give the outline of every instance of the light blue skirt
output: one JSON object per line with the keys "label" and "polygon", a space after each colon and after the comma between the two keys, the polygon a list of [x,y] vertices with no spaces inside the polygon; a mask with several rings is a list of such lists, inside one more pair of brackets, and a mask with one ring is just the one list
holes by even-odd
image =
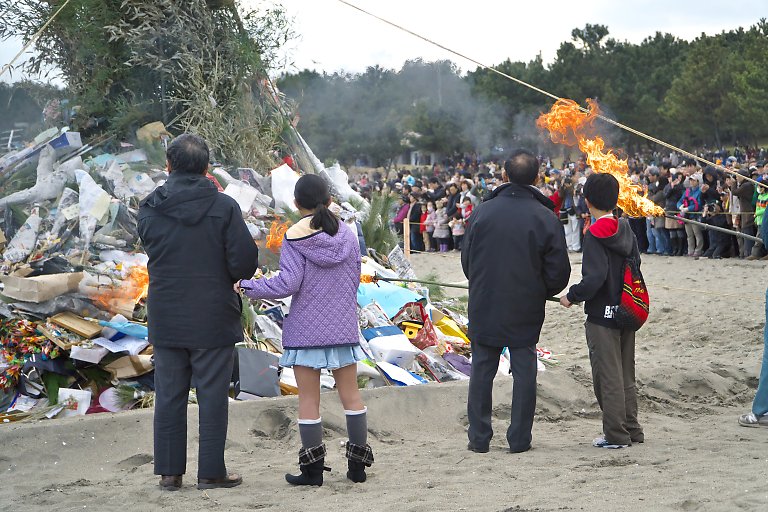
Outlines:
{"label": "light blue skirt", "polygon": [[304,349],[286,349],[279,361],[280,367],[288,367],[299,366],[317,369],[323,369],[334,370],[354,364],[367,358],[366,354],[358,344],[353,346],[347,346],[326,348]]}

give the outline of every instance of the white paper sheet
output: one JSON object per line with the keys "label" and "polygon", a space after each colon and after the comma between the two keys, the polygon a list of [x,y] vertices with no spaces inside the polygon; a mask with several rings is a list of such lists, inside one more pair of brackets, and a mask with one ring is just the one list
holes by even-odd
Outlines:
{"label": "white paper sheet", "polygon": [[96,364],[100,362],[109,352],[105,347],[95,346],[91,348],[85,348],[78,346],[73,346],[71,349],[70,358],[73,359]]}
{"label": "white paper sheet", "polygon": [[149,345],[148,341],[129,336],[126,336],[115,341],[102,337],[93,340],[93,343],[102,347],[113,353],[127,352],[130,355],[137,355]]}

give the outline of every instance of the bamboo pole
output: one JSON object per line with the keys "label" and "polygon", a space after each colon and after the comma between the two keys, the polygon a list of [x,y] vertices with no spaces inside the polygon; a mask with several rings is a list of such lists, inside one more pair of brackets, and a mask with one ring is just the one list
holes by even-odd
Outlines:
{"label": "bamboo pole", "polygon": [[707,230],[719,231],[727,234],[762,243],[762,238],[738,232],[733,230],[711,225],[697,221],[668,214],[665,214],[665,217],[671,219],[685,222],[693,225],[697,225]]}
{"label": "bamboo pole", "polygon": [[[452,288],[469,290],[469,286],[467,285],[448,283],[444,283],[432,281],[413,279],[389,278],[384,277],[377,274],[374,278],[374,281],[412,283],[438,286],[446,288]],[[560,302],[559,298],[553,297],[547,297],[546,301],[559,303]]]}

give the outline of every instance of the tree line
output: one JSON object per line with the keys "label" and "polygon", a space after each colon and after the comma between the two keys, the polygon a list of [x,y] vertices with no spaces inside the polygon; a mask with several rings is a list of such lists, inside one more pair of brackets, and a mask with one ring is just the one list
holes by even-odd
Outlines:
{"label": "tree line", "polygon": [[[528,62],[503,61],[496,69],[560,96],[584,103],[585,98],[596,98],[608,115],[639,130],[684,147],[722,146],[728,144],[759,145],[768,135],[768,21],[762,19],[749,29],[740,28],[710,36],[704,34],[690,42],[659,32],[636,44],[610,38],[607,26],[590,24],[572,31],[572,40],[561,43],[552,64],[545,64],[540,55]],[[444,155],[473,152],[481,156],[500,154],[520,144],[546,151],[548,144],[535,127],[535,118],[552,104],[550,99],[481,67],[465,74],[449,60],[434,62],[411,60],[398,71],[374,66],[359,74],[338,72],[331,74],[308,70],[280,76],[278,86],[295,104],[299,129],[316,154],[348,164],[387,165],[408,149]],[[637,152],[647,145],[643,139],[606,128],[612,143]]]}

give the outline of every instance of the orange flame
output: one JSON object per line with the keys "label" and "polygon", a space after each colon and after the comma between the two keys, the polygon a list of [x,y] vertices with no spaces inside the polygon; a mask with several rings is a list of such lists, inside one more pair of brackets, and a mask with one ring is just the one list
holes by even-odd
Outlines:
{"label": "orange flame", "polygon": [[376,280],[374,276],[365,274],[361,274],[360,278],[360,282],[363,284],[368,284],[376,282]]}
{"label": "orange flame", "polygon": [[105,288],[93,298],[95,304],[109,311],[120,312],[125,308],[128,301],[134,304],[147,297],[149,284],[149,279],[147,267],[138,265],[130,268],[124,280],[109,287]]}
{"label": "orange flame", "polygon": [[280,249],[282,245],[284,237],[291,224],[290,222],[286,222],[282,223],[275,219],[270,227],[270,231],[266,238],[266,247],[274,253],[277,253]]}
{"label": "orange flame", "polygon": [[538,127],[549,130],[551,141],[559,144],[576,145],[587,157],[587,164],[596,172],[612,174],[618,181],[620,186],[618,206],[630,217],[663,216],[664,210],[645,197],[640,195],[640,187],[631,183],[627,161],[620,159],[610,150],[604,153],[605,142],[599,135],[592,135],[594,121],[600,113],[597,102],[588,98],[589,113],[582,112],[575,101],[567,99],[559,99],[552,107],[549,113],[541,115],[536,122]]}

